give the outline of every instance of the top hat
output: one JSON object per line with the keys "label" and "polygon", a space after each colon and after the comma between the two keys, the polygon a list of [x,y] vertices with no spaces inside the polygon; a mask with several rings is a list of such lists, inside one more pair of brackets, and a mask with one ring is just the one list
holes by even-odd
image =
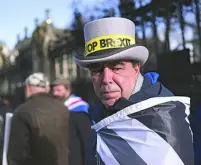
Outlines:
{"label": "top hat", "polygon": [[146,47],[136,44],[135,39],[135,24],[131,21],[125,18],[115,17],[111,17],[107,18],[100,19],[87,23],[84,27],[85,49],[85,56],[74,55],[74,59],[77,65],[82,66],[80,67],[88,68],[89,64],[104,62],[124,60],[132,60],[140,62],[141,66],[147,61],[149,55],[149,51]]}

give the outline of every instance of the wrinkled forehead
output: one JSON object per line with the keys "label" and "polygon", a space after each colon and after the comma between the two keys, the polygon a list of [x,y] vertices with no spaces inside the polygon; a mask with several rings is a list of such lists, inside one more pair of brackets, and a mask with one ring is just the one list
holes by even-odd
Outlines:
{"label": "wrinkled forehead", "polygon": [[114,66],[121,65],[123,66],[127,64],[127,63],[131,63],[131,61],[112,61],[110,62],[105,62],[97,63],[89,64],[88,67],[90,69],[100,68],[108,66],[112,66],[110,67]]}

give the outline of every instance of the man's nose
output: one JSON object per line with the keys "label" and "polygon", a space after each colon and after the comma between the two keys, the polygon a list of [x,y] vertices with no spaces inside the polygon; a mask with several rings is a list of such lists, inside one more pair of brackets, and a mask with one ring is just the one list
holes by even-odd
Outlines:
{"label": "man's nose", "polygon": [[106,67],[105,67],[103,71],[103,77],[102,82],[105,84],[110,84],[112,81],[112,77],[113,73],[112,75],[112,70]]}

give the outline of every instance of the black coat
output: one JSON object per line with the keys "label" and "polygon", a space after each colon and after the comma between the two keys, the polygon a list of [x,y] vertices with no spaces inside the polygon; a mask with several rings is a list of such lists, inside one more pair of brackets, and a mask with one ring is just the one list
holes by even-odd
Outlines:
{"label": "black coat", "polygon": [[91,121],[87,113],[83,112],[70,112],[69,123],[69,165],[84,165],[86,154],[90,141],[91,123]]}
{"label": "black coat", "polygon": [[68,165],[68,112],[65,107],[62,103],[54,99],[50,96],[46,94],[41,93],[33,96],[15,110],[12,120],[10,138],[8,150],[8,165]]}

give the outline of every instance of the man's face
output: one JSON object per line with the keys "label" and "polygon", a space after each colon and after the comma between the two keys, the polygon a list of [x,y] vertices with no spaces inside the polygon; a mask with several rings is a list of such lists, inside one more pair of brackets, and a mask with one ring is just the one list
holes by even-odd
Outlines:
{"label": "man's face", "polygon": [[112,106],[120,97],[123,97],[127,99],[129,98],[133,91],[135,86],[137,76],[139,73],[140,69],[140,65],[138,64],[135,66],[133,66],[132,62],[128,61],[122,61],[120,62],[113,62],[101,64],[92,64],[89,69],[91,73],[92,81],[94,88],[96,94],[105,106],[108,107]]}
{"label": "man's face", "polygon": [[53,88],[53,93],[54,97],[56,97],[60,99],[64,99],[68,97],[70,94],[70,90],[65,88],[65,86],[63,85],[55,85]]}

